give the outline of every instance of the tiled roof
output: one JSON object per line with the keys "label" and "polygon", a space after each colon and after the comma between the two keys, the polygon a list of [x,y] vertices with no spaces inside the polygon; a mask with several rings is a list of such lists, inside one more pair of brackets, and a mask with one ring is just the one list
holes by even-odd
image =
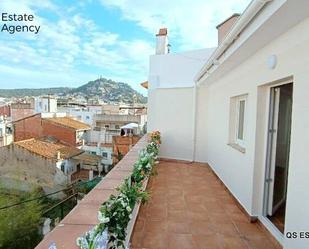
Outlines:
{"label": "tiled roof", "polygon": [[69,117],[55,117],[53,118],[44,118],[44,120],[52,121],[53,122],[63,126],[77,130],[88,130],[92,128],[88,125],[82,122],[81,122]]}
{"label": "tiled roof", "polygon": [[32,138],[33,139],[24,140],[17,142],[15,142],[15,145],[17,145],[31,152],[46,158],[51,159],[57,159],[57,155],[59,151],[60,153],[60,158],[62,159],[66,159],[82,153],[83,151],[74,147],[70,146],[62,145],[64,144],[50,142]]}

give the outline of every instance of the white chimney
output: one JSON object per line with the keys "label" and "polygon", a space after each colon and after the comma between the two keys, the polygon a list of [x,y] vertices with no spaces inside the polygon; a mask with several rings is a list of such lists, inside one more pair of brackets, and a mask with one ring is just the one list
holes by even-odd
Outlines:
{"label": "white chimney", "polygon": [[167,32],[167,28],[161,28],[158,34],[156,34],[156,54],[159,55],[165,54],[169,53],[169,48]]}
{"label": "white chimney", "polygon": [[220,44],[225,37],[231,29],[240,16],[240,14],[236,13],[234,14],[222,22],[218,25],[216,27],[218,31],[218,45],[220,45]]}
{"label": "white chimney", "polygon": [[57,151],[57,160],[60,160],[61,159],[61,155],[60,151]]}

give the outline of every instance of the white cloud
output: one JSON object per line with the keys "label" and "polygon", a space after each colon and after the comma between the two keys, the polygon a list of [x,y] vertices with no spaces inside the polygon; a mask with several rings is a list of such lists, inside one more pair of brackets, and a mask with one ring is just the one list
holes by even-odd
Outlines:
{"label": "white cloud", "polygon": [[194,0],[196,1],[188,0],[169,1],[163,0],[147,1],[139,0],[135,1],[127,0],[101,0],[102,4],[107,7],[119,9],[122,13],[123,17],[128,20],[134,21],[148,32],[155,34],[161,26],[169,28],[172,47],[173,50],[173,40],[179,43],[181,49],[188,49],[210,47],[216,46],[217,40],[217,35],[215,26],[235,12],[241,12],[251,0]]}
{"label": "white cloud", "polygon": [[[131,83],[134,88],[140,90],[138,83],[147,79],[149,54],[153,54],[155,37],[151,41],[142,39],[128,39],[117,34],[104,30],[93,21],[80,13],[81,9],[86,10],[85,6],[93,0],[83,0],[66,9],[54,4],[52,0],[22,0],[18,1],[6,0],[0,0],[0,9],[14,13],[31,13],[35,15],[35,25],[41,25],[41,30],[37,36],[30,34],[16,35],[14,39],[9,36],[4,39],[0,38],[0,55],[2,59],[0,63],[0,87],[8,87],[2,79],[6,79],[13,83],[42,87],[42,80],[51,86],[73,84],[77,86],[100,75],[121,81]],[[149,1],[139,0],[100,0],[105,7],[119,9],[124,19],[133,21],[149,34],[155,34],[159,28],[165,26],[169,28],[169,33],[173,52],[173,44],[177,43],[180,50],[209,47],[216,45],[217,36],[215,26],[220,22],[233,13],[244,9],[249,0],[197,0],[193,1],[187,0],[170,1],[162,0]],[[41,10],[47,11],[55,17],[52,21],[41,15]]]}
{"label": "white cloud", "polygon": [[[8,35],[6,39],[0,39],[0,57],[4,59],[0,62],[0,77],[20,86],[21,82],[24,82],[25,86],[32,86],[42,87],[42,79],[52,85],[50,86],[73,84],[76,86],[93,79],[101,74],[105,77],[109,77],[115,80],[132,83],[132,86],[138,89],[136,80],[141,81],[145,79],[147,75],[148,55],[152,52],[152,48],[147,41],[141,40],[131,40],[121,39],[118,34],[109,32],[104,32],[91,20],[86,18],[78,13],[73,15],[65,16],[62,12],[57,10],[51,5],[47,5],[50,11],[55,11],[58,17],[58,21],[51,21],[39,15],[34,0],[23,1],[19,7],[17,3],[7,2],[4,4],[0,3],[0,7],[9,12],[17,9],[26,13],[31,13],[35,14],[36,24],[41,26],[41,30],[39,34],[33,38],[33,34],[27,35],[15,36],[12,40],[12,36]],[[0,87],[7,87],[3,80]],[[87,73],[88,69],[96,74]],[[80,79],[84,79],[83,83]]]}

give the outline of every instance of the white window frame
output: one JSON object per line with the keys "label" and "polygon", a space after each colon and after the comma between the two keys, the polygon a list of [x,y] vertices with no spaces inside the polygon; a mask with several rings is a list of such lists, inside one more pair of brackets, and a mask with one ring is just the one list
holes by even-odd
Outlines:
{"label": "white window frame", "polygon": [[[238,96],[240,97],[236,97],[235,102],[236,100],[236,113],[235,132],[235,138],[234,140],[236,144],[244,148],[245,148],[245,139],[246,117],[247,101],[247,97],[245,96]],[[240,122],[239,124],[240,118],[240,104],[243,100],[244,101],[244,105],[243,120],[242,139],[239,139],[239,128]]]}

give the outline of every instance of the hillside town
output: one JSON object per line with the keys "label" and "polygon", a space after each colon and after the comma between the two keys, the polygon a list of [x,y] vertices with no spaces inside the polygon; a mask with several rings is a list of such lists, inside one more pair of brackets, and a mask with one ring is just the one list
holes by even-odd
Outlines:
{"label": "hillside town", "polygon": [[[67,184],[73,181],[86,179],[90,180],[97,175],[106,174],[116,162],[119,155],[124,156],[130,147],[136,143],[138,137],[145,133],[147,122],[147,108],[143,105],[134,106],[110,104],[100,105],[81,105],[72,103],[67,105],[58,105],[56,97],[48,96],[41,96],[9,103],[2,102],[0,108],[0,125],[1,156],[6,155],[3,159],[7,165],[13,165],[9,158],[16,158],[18,151],[23,150],[28,155],[20,154],[35,161],[39,158],[51,159],[55,161],[54,168],[55,173],[62,173]],[[22,169],[15,163],[15,167],[1,168],[1,182],[6,178],[10,180],[23,180],[27,179],[24,183],[40,182],[40,186],[52,184],[37,177],[38,172],[26,171],[27,165],[23,164],[25,174],[31,173],[35,176],[16,176]],[[87,168],[87,163],[93,164],[95,169]],[[1,153],[7,149],[8,153]]]}
{"label": "hillside town", "polygon": [[81,105],[72,103],[67,105],[57,105],[57,98],[50,96],[41,96],[10,102],[2,101],[0,108],[0,173],[1,187],[21,191],[29,190],[35,187],[41,187],[47,195],[79,181],[90,181],[97,177],[104,176],[128,151],[146,131],[147,119],[147,110],[145,105],[135,106],[109,104],[103,105]]}

